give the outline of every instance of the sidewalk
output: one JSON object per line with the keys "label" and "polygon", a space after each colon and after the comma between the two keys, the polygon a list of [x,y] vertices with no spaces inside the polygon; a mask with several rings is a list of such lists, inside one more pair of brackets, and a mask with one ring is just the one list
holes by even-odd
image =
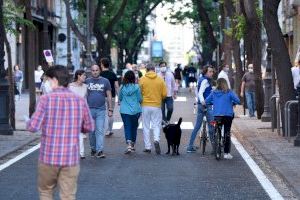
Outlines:
{"label": "sidewalk", "polygon": [[240,106],[235,109],[237,116],[233,122],[233,130],[236,129],[236,131],[233,131],[235,136],[240,140],[245,140],[249,142],[259,153],[270,166],[277,171],[282,178],[289,184],[297,194],[299,199],[300,195],[300,147],[295,147],[293,144],[293,138],[289,144],[288,140],[283,137],[278,135],[276,131],[272,132],[270,122],[262,122],[256,118],[252,118],[246,117],[242,115],[242,106]]}
{"label": "sidewalk", "polygon": [[39,134],[33,133],[31,133],[25,130],[26,127],[23,115],[28,115],[29,101],[29,97],[28,93],[24,93],[26,94],[22,94],[20,101],[16,101],[16,130],[13,135],[0,135],[0,159],[1,159],[7,155],[14,152],[32,142],[39,138]]}

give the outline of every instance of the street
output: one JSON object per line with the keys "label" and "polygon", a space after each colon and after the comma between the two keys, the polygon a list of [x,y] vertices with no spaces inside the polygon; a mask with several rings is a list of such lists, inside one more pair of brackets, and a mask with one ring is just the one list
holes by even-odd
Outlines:
{"label": "street", "polygon": [[[81,168],[78,185],[77,199],[167,199],[270,199],[258,180],[234,146],[232,144],[232,151],[233,159],[217,161],[210,153],[210,144],[208,147],[207,154],[203,156],[200,152],[189,154],[186,153],[186,146],[192,130],[187,124],[194,123],[195,115],[192,114],[193,105],[192,96],[188,93],[178,95],[187,96],[187,101],[183,97],[178,99],[175,103],[172,119],[175,122],[179,117],[183,117],[184,123],[180,149],[181,156],[175,156],[163,155],[166,150],[166,140],[162,133],[161,140],[162,155],[156,155],[153,150],[151,154],[143,153],[143,143],[142,130],[138,129],[137,151],[128,155],[123,154],[126,146],[124,141],[123,126],[115,126],[114,134],[110,137],[105,137],[105,151],[107,158],[103,159],[99,159],[89,156],[89,145],[87,139],[85,144],[87,157],[85,160],[81,160]],[[38,199],[37,182],[37,166],[38,150],[0,172],[0,189],[1,199],[24,200]],[[115,122],[121,122],[117,107],[114,112],[115,118]],[[198,138],[195,143],[198,144]]]}

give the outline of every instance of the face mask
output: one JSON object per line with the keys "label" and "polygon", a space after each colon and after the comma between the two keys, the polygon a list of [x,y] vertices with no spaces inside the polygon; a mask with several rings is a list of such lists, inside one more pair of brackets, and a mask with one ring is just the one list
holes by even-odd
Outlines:
{"label": "face mask", "polygon": [[225,67],[223,70],[226,72],[229,72],[229,68]]}
{"label": "face mask", "polygon": [[162,73],[164,73],[168,70],[167,69],[166,67],[161,67],[161,69],[160,69]]}
{"label": "face mask", "polygon": [[53,91],[52,90],[51,84],[49,80],[46,80],[44,84],[44,93],[47,94]]}
{"label": "face mask", "polygon": [[253,73],[253,69],[249,69],[247,70],[251,73]]}

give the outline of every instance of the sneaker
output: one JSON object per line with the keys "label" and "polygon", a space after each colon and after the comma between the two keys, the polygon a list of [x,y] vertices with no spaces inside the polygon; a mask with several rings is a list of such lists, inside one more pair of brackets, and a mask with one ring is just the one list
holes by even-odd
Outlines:
{"label": "sneaker", "polygon": [[92,157],[96,155],[96,151],[95,150],[91,150],[91,155]]}
{"label": "sneaker", "polygon": [[144,149],[143,152],[147,153],[151,153],[151,149]]}
{"label": "sneaker", "polygon": [[99,151],[96,156],[98,158],[105,158],[106,157],[104,153],[102,152],[104,151]]}
{"label": "sneaker", "polygon": [[193,147],[188,147],[187,149],[187,153],[195,153],[196,151],[197,150]]}
{"label": "sneaker", "polygon": [[108,132],[104,135],[108,137],[113,135],[115,133],[111,132]]}
{"label": "sneaker", "polygon": [[224,155],[224,159],[232,159],[234,157],[229,153],[225,153]]}
{"label": "sneaker", "polygon": [[132,149],[131,148],[127,148],[124,153],[126,154],[130,154],[132,151]]}
{"label": "sneaker", "polygon": [[155,149],[156,153],[157,154],[161,154],[160,146],[158,141],[155,141],[154,144]]}
{"label": "sneaker", "polygon": [[80,156],[81,159],[85,159],[87,157],[83,156]]}

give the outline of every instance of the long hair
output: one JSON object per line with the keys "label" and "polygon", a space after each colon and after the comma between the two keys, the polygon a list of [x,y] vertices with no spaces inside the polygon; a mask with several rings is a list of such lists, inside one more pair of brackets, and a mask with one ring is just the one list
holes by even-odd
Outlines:
{"label": "long hair", "polygon": [[74,77],[74,78],[75,83],[78,79],[78,76],[80,76],[85,73],[85,71],[81,69],[80,69],[76,71]]}
{"label": "long hair", "polygon": [[226,92],[230,91],[229,90],[229,88],[227,82],[224,78],[220,78],[217,80],[217,84],[216,89],[219,90]]}
{"label": "long hair", "polygon": [[124,76],[123,83],[124,85],[131,84],[131,83],[134,84],[135,82],[135,75],[133,71],[130,70],[126,72]]}

